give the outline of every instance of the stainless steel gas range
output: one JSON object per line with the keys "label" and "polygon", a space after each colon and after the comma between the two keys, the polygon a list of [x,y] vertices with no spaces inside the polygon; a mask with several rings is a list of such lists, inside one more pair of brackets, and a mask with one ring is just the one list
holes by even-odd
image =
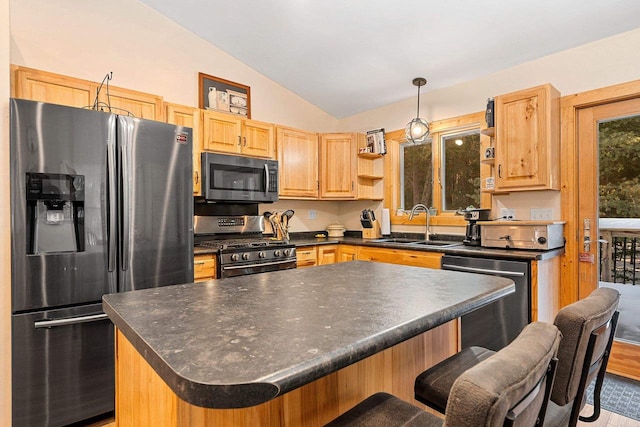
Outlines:
{"label": "stainless steel gas range", "polygon": [[264,236],[264,216],[242,215],[244,216],[194,216],[195,246],[218,249],[217,266],[217,278],[223,278],[295,268],[297,260],[295,246],[286,240],[279,240]]}

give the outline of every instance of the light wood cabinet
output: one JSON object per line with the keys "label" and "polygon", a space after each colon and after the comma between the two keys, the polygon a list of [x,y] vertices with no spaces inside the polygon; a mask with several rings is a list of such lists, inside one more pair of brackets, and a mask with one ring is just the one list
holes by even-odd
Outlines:
{"label": "light wood cabinet", "polygon": [[317,248],[318,253],[317,258],[317,265],[332,264],[338,262],[338,258],[339,246],[337,245],[319,245]]}
{"label": "light wood cabinet", "polygon": [[197,282],[202,281],[211,280],[216,278],[216,270],[217,266],[215,254],[203,254],[199,255],[194,255],[194,281]]}
{"label": "light wood cabinet", "polygon": [[246,119],[229,114],[207,111],[203,111],[203,150],[245,155],[255,157],[274,158],[274,128],[272,124]]}
{"label": "light wood cabinet", "polygon": [[279,163],[279,196],[283,198],[312,199],[317,199],[319,187],[318,172],[318,134],[280,126],[276,128],[277,156]]}
{"label": "light wood cabinet", "polygon": [[439,269],[441,264],[442,253],[405,250],[368,247],[359,247],[358,256],[359,260],[382,262]]}
{"label": "light wood cabinet", "polygon": [[352,133],[332,133],[330,134],[320,134],[320,199],[355,199],[357,194],[356,184],[357,182],[357,168],[358,134]]}
{"label": "light wood cabinet", "polygon": [[496,130],[495,187],[496,191],[559,190],[560,180],[559,144],[560,132],[560,94],[553,86],[548,84],[495,97]]}
{"label": "light wood cabinet", "polygon": [[65,76],[38,70],[22,67],[12,66],[13,77],[12,82],[12,97],[75,107],[82,108],[92,106],[94,102],[98,85],[94,82],[79,79],[75,79]]}
{"label": "light wood cabinet", "polygon": [[349,245],[338,245],[338,262],[346,262],[356,260],[358,255],[358,247]]}
{"label": "light wood cabinet", "polygon": [[[12,66],[13,71],[12,92],[13,97],[81,108],[93,108],[100,83],[18,66]],[[98,111],[110,111],[116,114],[129,115],[140,118],[160,121],[164,120],[163,103],[163,98],[159,96],[113,86],[109,86],[108,95],[105,84],[100,91],[97,106]]]}
{"label": "light wood cabinet", "polygon": [[297,262],[297,268],[311,267],[317,265],[317,250],[315,246],[311,246],[309,247],[302,247],[296,248]]}
{"label": "light wood cabinet", "polygon": [[201,195],[201,155],[202,149],[201,126],[201,111],[197,108],[170,103],[166,103],[166,119],[167,123],[178,125],[192,128],[193,136],[193,195]]}

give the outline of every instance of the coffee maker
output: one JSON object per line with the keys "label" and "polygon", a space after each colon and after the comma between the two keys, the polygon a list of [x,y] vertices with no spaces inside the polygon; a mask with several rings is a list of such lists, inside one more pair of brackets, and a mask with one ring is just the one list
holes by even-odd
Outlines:
{"label": "coffee maker", "polygon": [[480,225],[476,222],[489,220],[491,209],[467,209],[464,213],[464,219],[469,222],[466,226],[465,238],[462,242],[466,245],[473,246],[481,246],[481,232]]}

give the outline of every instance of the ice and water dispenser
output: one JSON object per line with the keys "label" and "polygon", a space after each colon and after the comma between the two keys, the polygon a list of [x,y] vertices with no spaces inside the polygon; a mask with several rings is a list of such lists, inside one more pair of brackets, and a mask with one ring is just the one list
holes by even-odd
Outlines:
{"label": "ice and water dispenser", "polygon": [[58,252],[84,252],[84,175],[36,173],[27,173],[26,181],[27,235],[27,254],[38,254]]}

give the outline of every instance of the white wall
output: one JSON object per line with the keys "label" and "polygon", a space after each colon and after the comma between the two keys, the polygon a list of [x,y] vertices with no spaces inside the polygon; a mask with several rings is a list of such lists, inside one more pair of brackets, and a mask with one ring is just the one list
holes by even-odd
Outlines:
{"label": "white wall", "polygon": [[10,190],[9,167],[9,106],[8,101],[10,94],[9,59],[9,32],[10,28],[9,11],[9,0],[0,0],[0,277],[2,281],[0,288],[0,425],[11,426],[11,317],[10,256]]}
{"label": "white wall", "polygon": [[107,72],[113,71],[112,85],[160,95],[167,101],[194,106],[198,106],[198,71],[251,86],[252,118],[259,120],[316,131],[333,132],[338,124],[336,119],[207,42],[137,0],[88,1],[82,0],[11,0],[11,63],[94,81],[101,81]]}
{"label": "white wall", "polygon": [[[563,96],[638,79],[640,67],[640,28],[504,70],[448,88],[422,93],[420,115],[430,121],[453,117],[484,110],[487,98],[546,83],[552,83]],[[342,119],[339,124],[339,129],[362,132],[382,127],[389,131],[400,129],[415,115],[416,103],[415,98]],[[514,193],[494,197],[492,209],[495,217],[501,207],[516,209],[516,219],[529,219],[529,208],[553,208],[554,219],[561,219],[561,207],[559,191]],[[406,227],[395,227],[392,231],[406,231]]]}

